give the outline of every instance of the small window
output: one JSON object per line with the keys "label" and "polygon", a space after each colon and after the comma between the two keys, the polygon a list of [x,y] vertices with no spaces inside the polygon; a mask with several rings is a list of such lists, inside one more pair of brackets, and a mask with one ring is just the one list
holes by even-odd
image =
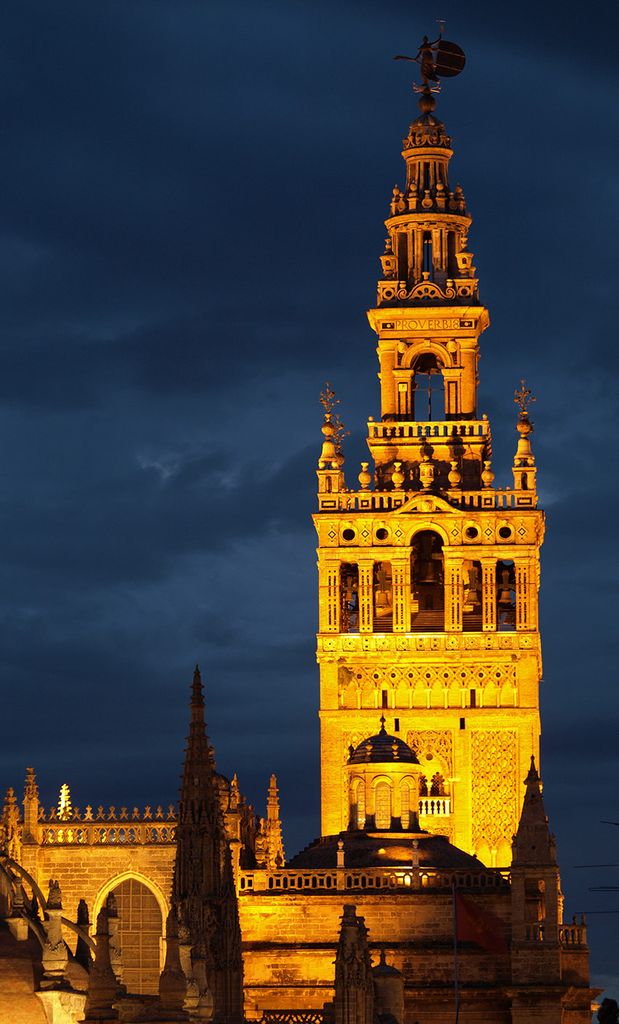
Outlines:
{"label": "small window", "polygon": [[507,526],[501,526],[498,530],[498,534],[501,539],[506,540],[510,539],[512,536],[512,531],[511,527]]}
{"label": "small window", "polygon": [[464,730],[465,728],[465,718],[461,717],[459,721],[459,726],[460,730]]}
{"label": "small window", "polygon": [[388,691],[386,690],[382,690],[381,693],[381,701],[382,701],[381,705],[383,709],[389,708],[388,707]]}
{"label": "small window", "polygon": [[467,539],[472,541],[477,539],[479,536],[479,529],[475,526],[470,526],[465,529],[465,536]]}
{"label": "small window", "polygon": [[347,541],[351,541],[355,539],[355,532],[352,528],[347,528],[342,531],[342,538]]}
{"label": "small window", "polygon": [[380,541],[384,541],[388,538],[389,534],[387,529],[381,527],[376,530],[376,539]]}
{"label": "small window", "polygon": [[394,721],[394,732],[396,733],[400,731],[400,722],[399,718],[395,718]]}
{"label": "small window", "polygon": [[470,693],[470,705],[471,709],[476,707],[476,690],[471,688]]}

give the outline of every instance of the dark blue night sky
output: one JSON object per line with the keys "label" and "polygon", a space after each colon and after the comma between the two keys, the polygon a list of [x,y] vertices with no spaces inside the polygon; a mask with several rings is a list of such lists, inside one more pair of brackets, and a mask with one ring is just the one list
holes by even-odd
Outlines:
{"label": "dark blue night sky", "polygon": [[[617,4],[446,2],[437,11],[411,3],[178,0],[20,2],[4,8],[0,30],[3,153],[0,194],[0,677],[5,697],[0,783],[21,789],[26,766],[33,763],[48,807],[66,780],[76,805],[166,803],[176,800],[192,667],[199,661],[206,682],[209,728],[222,772],[237,771],[242,789],[263,813],[269,772],[279,774],[288,855],[318,834],[318,677],[315,662],[315,465],[321,442],[318,393],[325,379],[333,382],[350,435],[346,451],[349,482],[356,480],[367,415],[378,415],[375,342],[364,312],[373,303],[391,187],[404,176],[399,143],[417,112],[409,67],[390,58],[413,49],[439,13],[469,58],[464,74],[447,84],[437,106],[454,140],[453,180],[462,182],[474,220],[470,240],[493,327],[482,337],[481,407],[493,420],[496,484],[508,485],[515,443],[513,391],[523,375],[536,392],[534,443],[549,531],[543,551],[543,778],[567,895],[566,912],[619,909],[619,893],[590,893],[588,886],[619,883],[619,868],[580,870],[573,865],[619,863],[619,828],[599,822],[619,819],[617,566],[618,388],[616,261],[619,74],[615,46],[619,33]],[[589,918],[594,976],[619,996],[618,915],[596,914]]]}

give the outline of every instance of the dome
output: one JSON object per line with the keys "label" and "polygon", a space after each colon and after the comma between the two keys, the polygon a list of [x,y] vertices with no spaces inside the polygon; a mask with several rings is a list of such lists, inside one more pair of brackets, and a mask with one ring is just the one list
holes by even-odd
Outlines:
{"label": "dome", "polygon": [[419,764],[418,758],[412,749],[402,740],[385,732],[385,719],[383,715],[380,720],[381,726],[379,733],[364,740],[355,748],[351,747],[348,765],[368,763],[406,763]]}
{"label": "dome", "polygon": [[[361,830],[353,830],[316,839],[287,862],[287,868],[301,869],[336,868],[339,840],[343,841],[345,864],[347,869],[368,868],[390,868],[410,870],[414,839],[415,840],[420,869],[463,870],[482,873],[485,869],[481,861],[450,843],[447,837],[425,832],[413,832],[402,834],[369,833]],[[451,886],[451,878],[444,884]]]}

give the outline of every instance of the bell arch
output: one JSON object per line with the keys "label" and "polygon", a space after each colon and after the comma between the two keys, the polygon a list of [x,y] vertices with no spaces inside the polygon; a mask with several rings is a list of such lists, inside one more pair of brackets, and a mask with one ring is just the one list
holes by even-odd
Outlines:
{"label": "bell arch", "polygon": [[414,364],[421,357],[427,354],[432,355],[443,364],[443,368],[453,369],[455,365],[454,358],[446,346],[429,339],[424,340],[408,346],[402,357],[401,364],[402,368],[408,369],[412,369]]}

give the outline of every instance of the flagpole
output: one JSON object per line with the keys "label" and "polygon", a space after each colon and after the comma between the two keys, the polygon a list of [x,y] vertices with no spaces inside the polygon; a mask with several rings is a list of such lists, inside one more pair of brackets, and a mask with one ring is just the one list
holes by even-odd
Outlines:
{"label": "flagpole", "polygon": [[458,966],[457,910],[456,897],[456,885],[455,880],[452,883],[452,897],[453,919],[453,933],[454,937],[453,941],[454,953],[454,988],[455,1010],[455,1024],[459,1024],[459,1012],[460,1004],[459,989]]}

